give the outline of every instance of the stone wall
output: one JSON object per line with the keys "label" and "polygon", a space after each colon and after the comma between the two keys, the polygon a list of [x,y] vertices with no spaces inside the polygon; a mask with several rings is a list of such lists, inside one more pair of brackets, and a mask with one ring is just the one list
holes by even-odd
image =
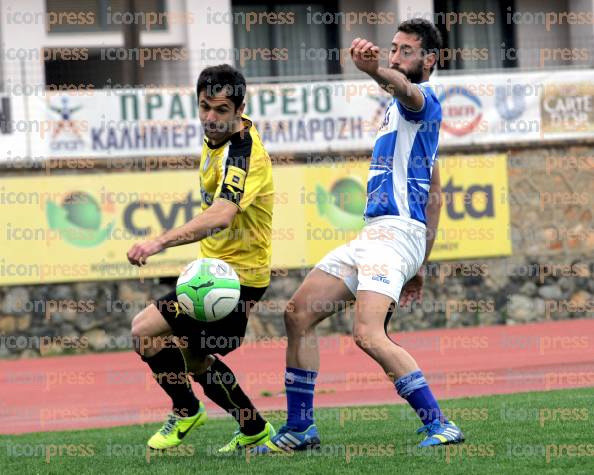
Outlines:
{"label": "stone wall", "polygon": [[[515,324],[536,321],[594,317],[594,245],[592,184],[594,180],[594,146],[538,148],[507,150],[513,255],[505,258],[434,263],[429,266],[422,303],[401,310],[391,319],[390,328],[393,332],[429,328],[500,324]],[[127,350],[131,348],[129,330],[132,317],[152,299],[168,291],[175,280],[154,280],[142,282],[128,281],[80,283],[72,285],[43,285],[0,288],[0,357],[11,358],[68,353]],[[250,320],[247,337],[284,336],[282,311],[288,299],[307,273],[307,269],[275,272],[270,287]],[[352,312],[348,309],[320,324],[319,334],[350,332]]]}

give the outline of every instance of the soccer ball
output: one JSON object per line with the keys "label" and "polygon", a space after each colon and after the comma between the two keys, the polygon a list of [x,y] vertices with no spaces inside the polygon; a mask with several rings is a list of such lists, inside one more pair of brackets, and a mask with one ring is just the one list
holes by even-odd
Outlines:
{"label": "soccer ball", "polygon": [[213,322],[223,319],[233,311],[239,301],[240,293],[240,281],[233,267],[221,260],[212,258],[202,258],[194,261],[187,265],[178,278],[176,286],[177,299],[182,311],[191,317],[202,322]]}

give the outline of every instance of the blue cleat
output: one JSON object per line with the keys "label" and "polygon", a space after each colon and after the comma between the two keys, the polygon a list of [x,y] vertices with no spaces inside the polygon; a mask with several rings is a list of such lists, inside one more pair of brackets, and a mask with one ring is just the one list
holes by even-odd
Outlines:
{"label": "blue cleat", "polygon": [[302,432],[298,432],[287,426],[281,427],[276,435],[272,437],[265,443],[252,448],[249,452],[253,455],[281,453],[310,450],[319,448],[320,442],[319,434],[316,426],[313,424]]}
{"label": "blue cleat", "polygon": [[417,433],[421,433],[426,432],[426,437],[419,445],[419,447],[424,447],[440,445],[455,444],[464,442],[465,438],[461,430],[452,422],[442,422],[438,419],[436,419],[417,430]]}

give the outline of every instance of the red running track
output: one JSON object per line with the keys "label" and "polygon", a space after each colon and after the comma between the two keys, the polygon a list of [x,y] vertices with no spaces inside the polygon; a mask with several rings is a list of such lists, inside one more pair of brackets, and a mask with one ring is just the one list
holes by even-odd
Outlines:
{"label": "red running track", "polygon": [[[441,329],[398,334],[392,337],[414,355],[438,398],[452,398],[579,387],[594,386],[594,320],[573,320],[513,326],[502,326],[456,329]],[[162,421],[169,408],[168,399],[153,380],[147,366],[132,352],[56,357],[0,362],[0,433],[13,434],[29,432],[91,428]],[[316,387],[316,407],[363,405],[401,402],[380,367],[355,346],[350,335],[320,338],[321,368]],[[278,339],[246,344],[224,359],[234,370],[242,386],[260,410],[285,409],[284,384],[284,339]],[[205,403],[211,415],[221,414],[221,410],[206,398]],[[201,387],[194,385],[197,395],[202,396]]]}

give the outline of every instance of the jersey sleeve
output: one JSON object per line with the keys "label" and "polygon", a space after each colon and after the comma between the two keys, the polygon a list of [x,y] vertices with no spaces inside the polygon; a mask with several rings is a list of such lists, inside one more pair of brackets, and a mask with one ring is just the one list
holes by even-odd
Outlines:
{"label": "jersey sleeve", "polygon": [[415,84],[422,94],[424,99],[423,106],[419,111],[414,111],[407,108],[399,101],[396,102],[400,113],[407,121],[420,121],[432,116],[433,112],[439,107],[439,102],[435,96],[426,86],[419,84]]}
{"label": "jersey sleeve", "polygon": [[263,158],[254,153],[254,148],[252,138],[249,133],[242,138],[236,141],[232,141],[229,147],[227,158],[224,163],[224,168],[216,195],[218,198],[230,201],[240,208],[241,211],[245,210],[253,201],[258,194],[264,183],[265,175],[265,164]]}

